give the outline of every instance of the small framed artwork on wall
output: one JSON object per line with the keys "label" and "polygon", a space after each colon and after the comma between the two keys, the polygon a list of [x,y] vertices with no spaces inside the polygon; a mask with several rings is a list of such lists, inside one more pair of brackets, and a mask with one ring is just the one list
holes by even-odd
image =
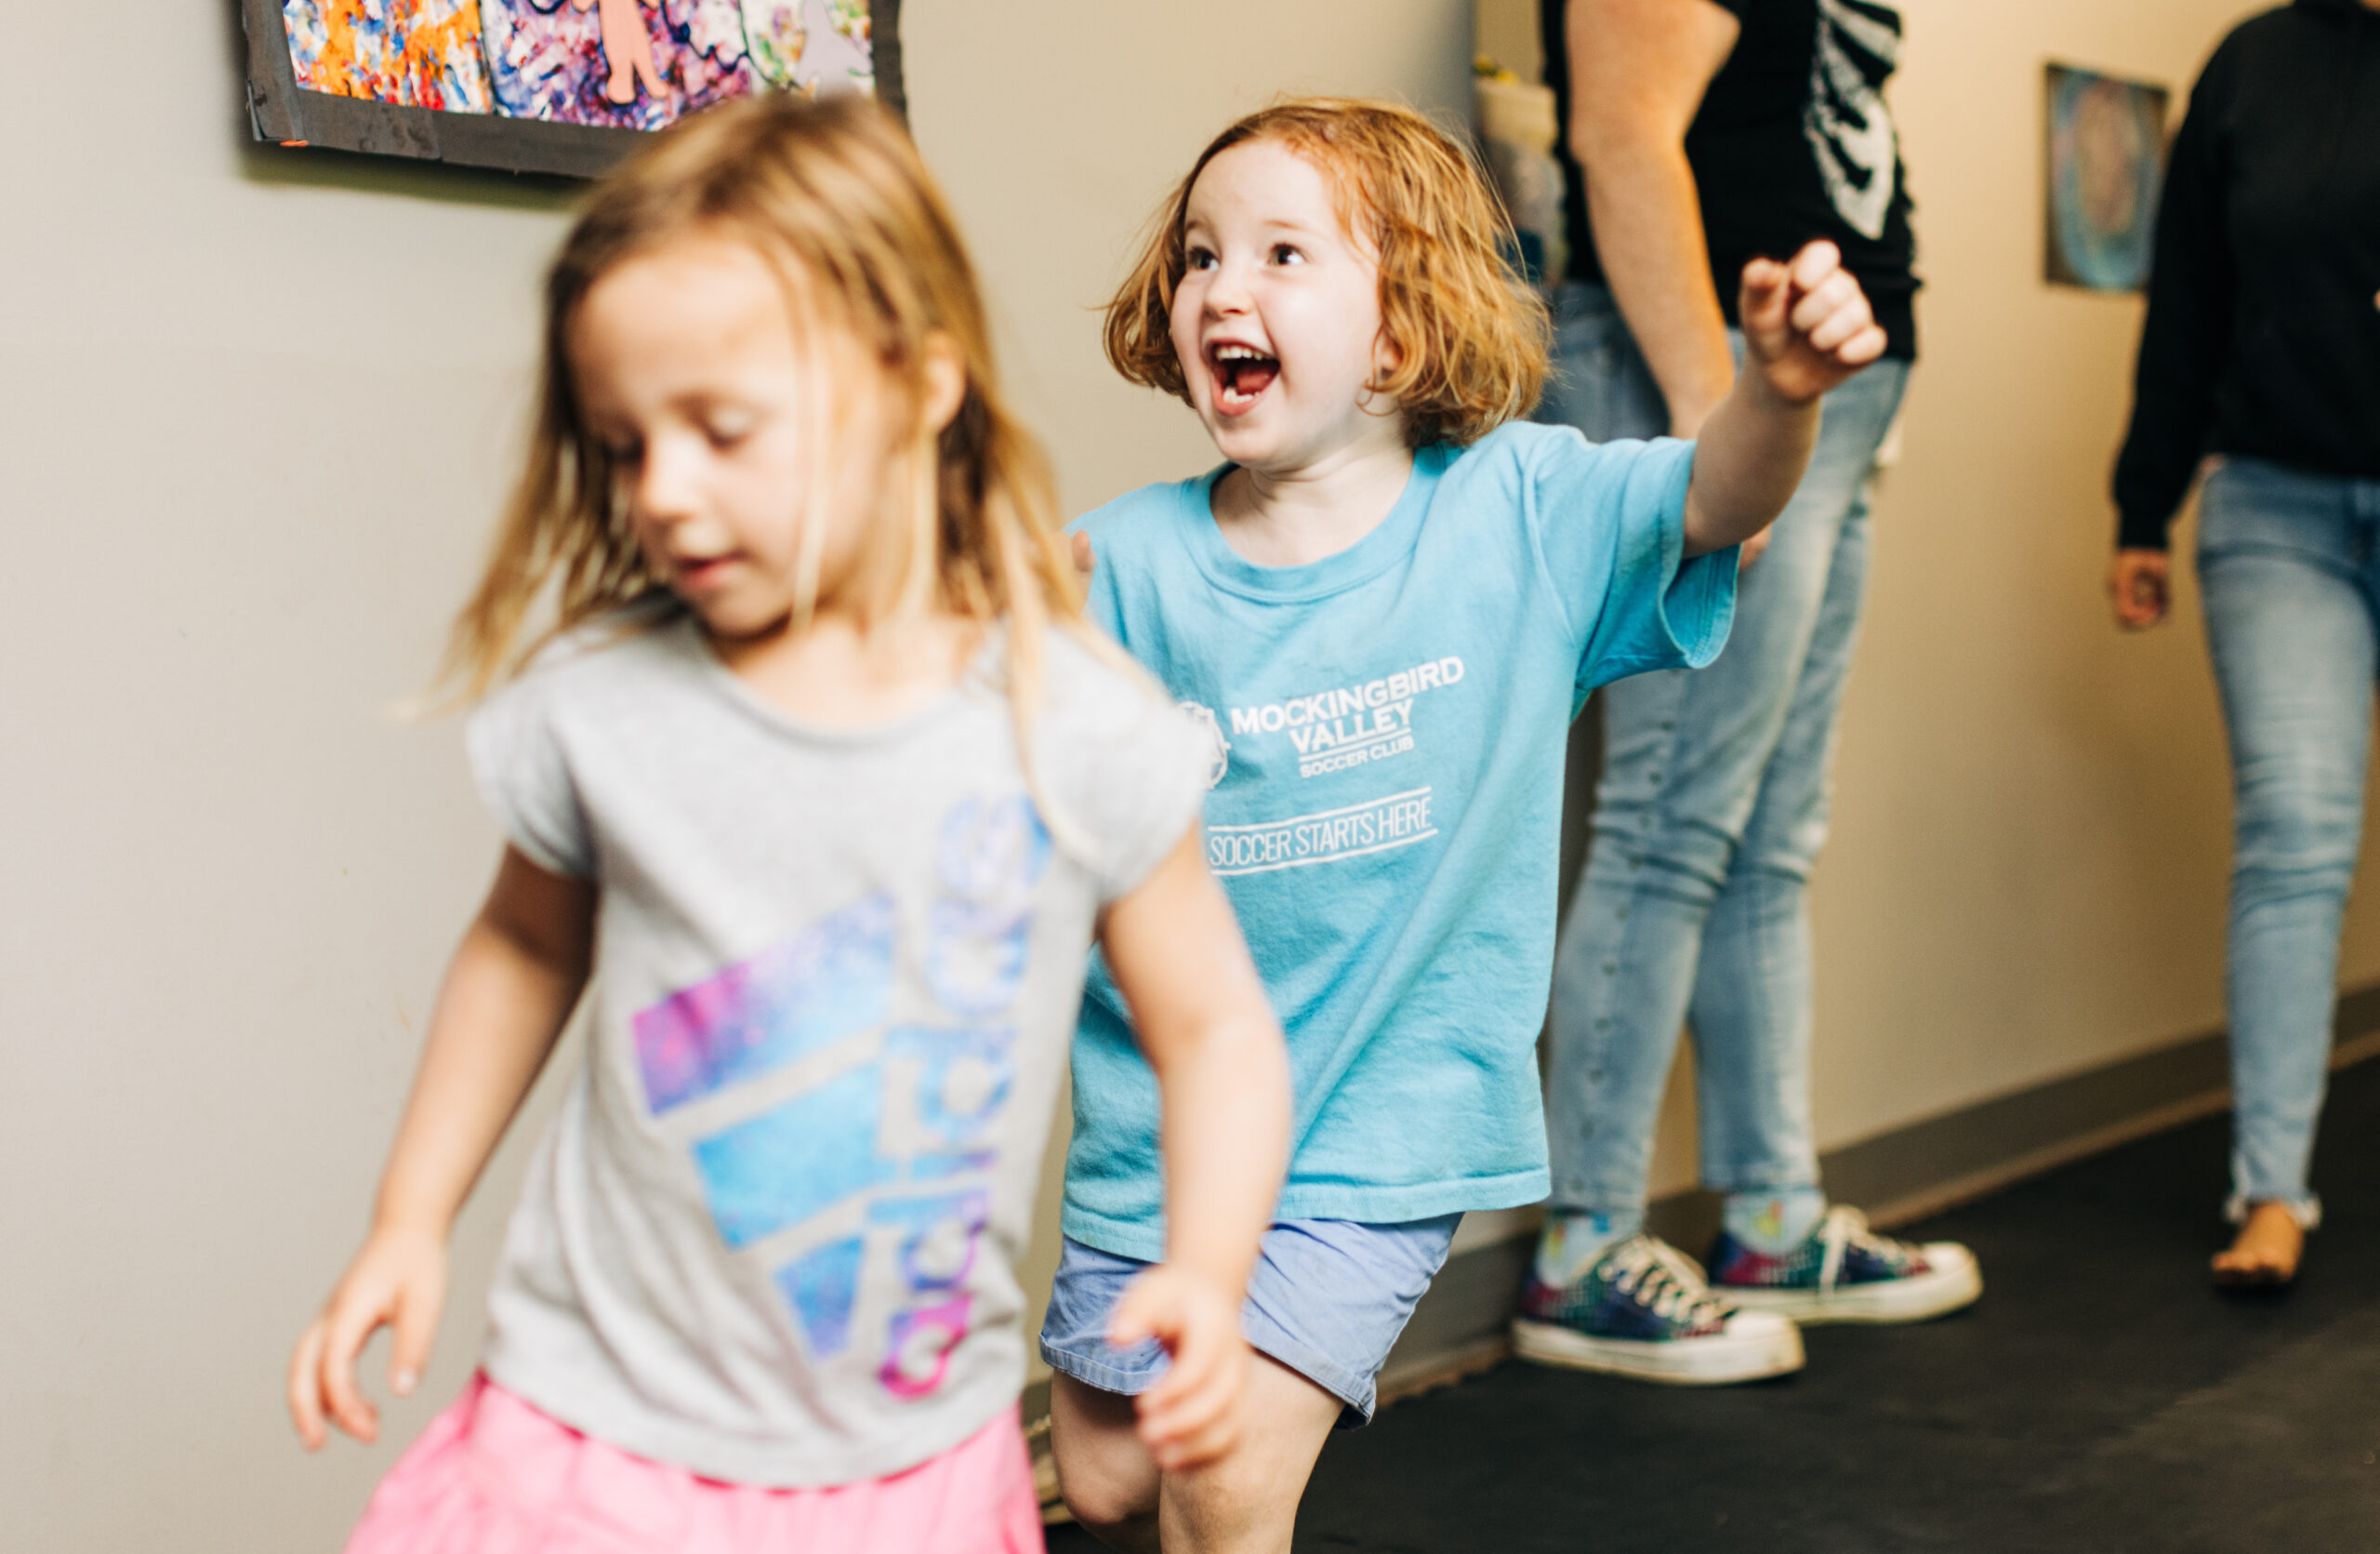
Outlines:
{"label": "small framed artwork on wall", "polygon": [[2049,283],[2099,291],[2138,291],[2146,286],[2167,149],[2165,127],[2170,95],[2165,87],[2053,63],[2046,66],[2045,278]]}
{"label": "small framed artwork on wall", "polygon": [[642,136],[723,99],[765,91],[865,91],[904,113],[897,0],[243,0],[251,126],[259,140],[592,178],[627,154]]}

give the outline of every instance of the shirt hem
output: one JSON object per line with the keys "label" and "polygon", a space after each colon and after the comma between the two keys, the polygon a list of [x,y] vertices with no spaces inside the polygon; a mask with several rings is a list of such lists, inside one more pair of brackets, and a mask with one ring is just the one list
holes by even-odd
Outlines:
{"label": "shirt hem", "polygon": [[[1456,1213],[1504,1209],[1541,1202],[1551,1191],[1550,1173],[1540,1166],[1527,1171],[1399,1187],[1292,1184],[1282,1195],[1273,1214],[1274,1222],[1305,1219],[1328,1219],[1376,1225],[1401,1224]],[[1162,1260],[1165,1249],[1164,1228],[1156,1215],[1127,1221],[1116,1220],[1069,1202],[1062,1210],[1061,1229],[1068,1238],[1110,1255],[1152,1263]]]}

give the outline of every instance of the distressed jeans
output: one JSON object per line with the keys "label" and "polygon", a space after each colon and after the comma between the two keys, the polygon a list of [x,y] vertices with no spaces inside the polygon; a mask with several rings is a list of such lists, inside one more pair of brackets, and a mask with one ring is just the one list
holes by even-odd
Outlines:
{"label": "distressed jeans", "polygon": [[2380,481],[2333,476],[2258,459],[2231,458],[2208,476],[2202,494],[2197,560],[2212,653],[2226,723],[2235,793],[2235,840],[2227,939],[2227,1001],[2234,1094],[2233,1212],[2252,1202],[2284,1202],[2307,1224],[2320,1215],[2307,1173],[2328,1071],[2342,916],[2360,847],[2375,670],[2380,667]]}
{"label": "distressed jeans", "polygon": [[[1805,884],[1826,832],[1829,769],[1836,720],[1860,614],[1869,552],[1869,477],[1907,382],[1908,363],[1882,361],[1829,394],[1813,461],[1763,556],[1743,576],[1732,641],[1711,668],[1645,674],[1606,687],[1604,755],[1587,865],[1567,916],[1555,965],[1547,1107],[1554,1208],[1626,1216],[1643,1213],[1659,1103],[1682,1026],[1691,1024],[1697,1051],[1701,1170],[1707,1186],[1736,1192],[1816,1186],[1817,1162],[1810,1115],[1812,952]],[[1667,426],[1663,399],[1605,289],[1571,285],[1558,298],[1557,378],[1539,418],[1575,425],[1594,440],[1658,434]]]}

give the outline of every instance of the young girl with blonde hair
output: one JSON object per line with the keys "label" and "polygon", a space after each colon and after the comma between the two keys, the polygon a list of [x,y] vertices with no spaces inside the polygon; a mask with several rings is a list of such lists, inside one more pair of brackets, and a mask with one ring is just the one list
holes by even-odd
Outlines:
{"label": "young girl with blonde hair", "polygon": [[[1285,1551],[1303,1482],[1330,1428],[1368,1418],[1382,1361],[1447,1254],[1461,1212],[1533,1202],[1549,1188],[1534,1049],[1551,976],[1566,729],[1593,685],[1651,669],[1709,662],[1727,635],[1739,546],[1779,513],[1810,455],[1820,395],[1882,350],[1864,297],[1824,244],[1744,273],[1746,368],[1699,441],[1589,445],[1574,432],[1523,423],[1546,372],[1545,313],[1501,259],[1509,228],[1464,152],[1416,113],[1382,103],[1311,100],[1252,113],[1212,141],[1167,203],[1141,260],[1108,309],[1107,354],[1123,376],[1184,400],[1226,461],[1205,476],[1135,491],[1080,521],[1078,561],[1093,563],[1092,614],[1211,730],[1207,842],[1288,1031],[1295,1096],[1292,1163],[1241,1318],[1259,1353],[1246,1427],[1233,1449],[1197,1466],[1169,1462],[1135,1435],[1130,1395],[1167,1383],[1155,1345],[1117,1354],[1104,1337],[1129,1280],[1165,1253],[1156,1083],[1134,1051],[1129,989],[1094,972],[1075,1044],[1076,1132],[1068,1159],[1063,1259],[1041,1350],[1054,1367],[1053,1442],[1069,1504],[1118,1548]],[[1792,1342],[1789,1322],[1712,1312],[1745,1344]]]}
{"label": "young girl with blonde hair", "polygon": [[377,1421],[353,1374],[363,1342],[389,1323],[394,1390],[416,1385],[444,1299],[449,1227],[584,990],[588,1051],[534,1162],[494,1285],[480,1375],[388,1473],[350,1551],[889,1550],[1007,1554],[1041,1547],[1036,1498],[1014,1413],[1025,1357],[1015,1276],[1064,1044],[1095,936],[1163,1085],[1172,1238],[1114,1321],[1118,1339],[1160,1341],[1180,1379],[1141,1411],[1146,1449],[1184,1465],[1229,1448],[1248,1361],[1233,1318],[1279,1175],[1287,1099],[1277,1027],[1197,843],[1204,746],[1144,677],[1086,639],[1038,453],[1000,405],[972,272],[944,206],[901,129],[869,103],[772,100],[721,107],[673,129],[596,189],[550,274],[540,414],[528,469],[483,585],[457,624],[451,668],[483,701],[469,728],[473,770],[508,839],[495,884],[451,964],[364,1245],[292,1357],[288,1401],[310,1448],[335,1424],[369,1441]]}

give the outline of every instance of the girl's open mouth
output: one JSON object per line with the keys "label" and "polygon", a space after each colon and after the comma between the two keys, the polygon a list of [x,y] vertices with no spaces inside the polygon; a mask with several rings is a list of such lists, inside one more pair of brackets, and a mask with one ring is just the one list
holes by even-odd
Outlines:
{"label": "girl's open mouth", "polygon": [[1277,378],[1281,367],[1277,359],[1264,354],[1253,347],[1231,341],[1209,347],[1208,361],[1214,385],[1214,403],[1219,413],[1228,416],[1243,414],[1252,407]]}

